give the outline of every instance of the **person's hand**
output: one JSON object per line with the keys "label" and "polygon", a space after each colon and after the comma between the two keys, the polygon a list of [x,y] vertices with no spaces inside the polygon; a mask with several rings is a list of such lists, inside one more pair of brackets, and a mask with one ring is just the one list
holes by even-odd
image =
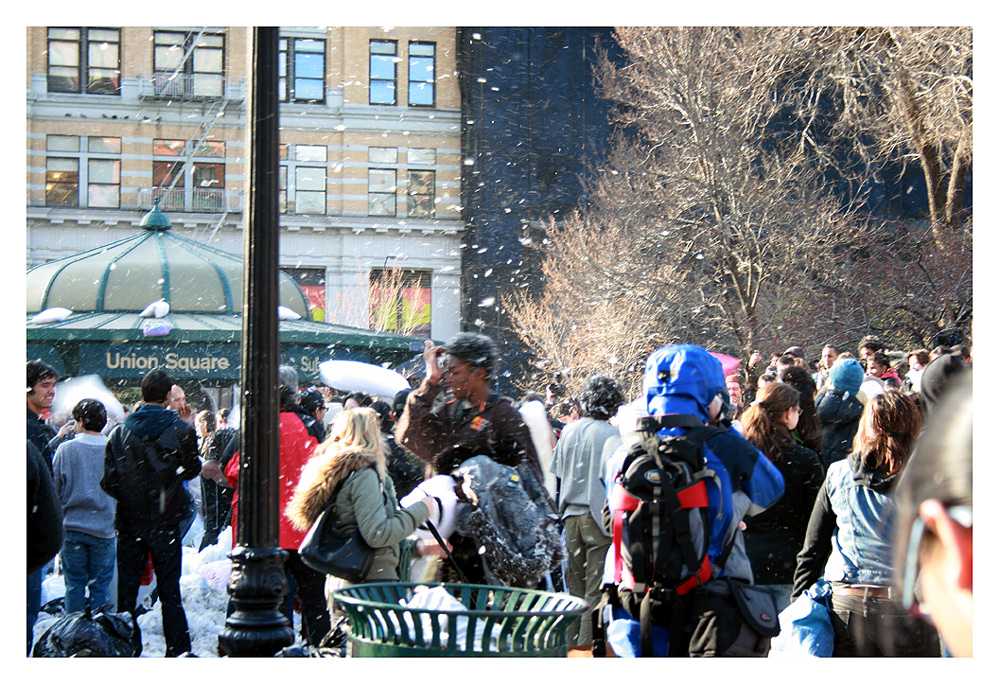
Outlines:
{"label": "person's hand", "polygon": [[437,501],[434,497],[426,496],[421,500],[427,507],[430,513],[429,520],[438,520],[439,516],[439,511]]}
{"label": "person's hand", "polygon": [[201,473],[202,477],[208,479],[212,480],[222,485],[229,486],[228,481],[226,478],[218,461],[213,459],[205,461],[202,466]]}
{"label": "person's hand", "polygon": [[190,405],[185,402],[179,404],[174,408],[180,418],[193,425],[195,414]]}
{"label": "person's hand", "polygon": [[61,439],[71,433],[75,431],[76,424],[74,420],[70,419],[63,424],[60,428],[56,436],[57,439]]}
{"label": "person's hand", "polygon": [[762,355],[756,350],[749,359],[748,363],[748,367],[752,368],[763,359]]}
{"label": "person's hand", "polygon": [[[422,539],[418,539],[415,546],[417,554],[421,556],[437,556],[442,558],[446,557],[445,550],[435,541],[426,540]],[[452,546],[449,541],[444,540],[448,554],[452,551]]]}
{"label": "person's hand", "polygon": [[445,353],[443,346],[437,346],[430,340],[426,340],[424,344],[423,358],[425,363],[426,375],[428,382],[432,385],[438,385],[444,376],[444,369],[439,365],[439,357]]}

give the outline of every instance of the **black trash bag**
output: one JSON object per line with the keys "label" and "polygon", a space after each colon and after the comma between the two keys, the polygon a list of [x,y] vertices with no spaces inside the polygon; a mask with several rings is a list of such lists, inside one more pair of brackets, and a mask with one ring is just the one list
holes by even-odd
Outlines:
{"label": "black trash bag", "polygon": [[54,616],[60,616],[65,613],[64,604],[64,597],[59,597],[51,600],[39,608],[40,613],[45,613]]}
{"label": "black trash bag", "polygon": [[500,464],[485,456],[477,456],[462,462],[453,475],[460,483],[468,503],[459,516],[456,528],[459,533],[473,538],[479,547],[488,579],[509,587],[534,588],[567,556],[557,516],[548,504],[541,489],[533,486],[533,477],[528,468],[516,469]]}
{"label": "black trash bag", "polygon": [[126,612],[120,613],[109,613],[99,612],[93,616],[88,612],[74,612],[64,616],[51,625],[37,641],[32,652],[32,658],[53,657],[139,657],[142,650],[141,633],[132,616]]}
{"label": "black trash bag", "polygon": [[275,657],[335,658],[346,658],[349,632],[349,625],[346,617],[341,617],[321,641],[319,647],[314,647],[306,645],[295,645],[284,648],[275,654]]}

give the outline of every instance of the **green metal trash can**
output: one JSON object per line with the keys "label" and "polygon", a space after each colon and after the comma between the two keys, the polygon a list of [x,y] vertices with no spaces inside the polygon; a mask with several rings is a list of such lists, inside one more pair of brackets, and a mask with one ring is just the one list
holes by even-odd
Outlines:
{"label": "green metal trash can", "polygon": [[[355,655],[361,657],[436,657],[453,656],[476,657],[565,657],[567,653],[565,633],[570,624],[588,609],[587,602],[571,595],[528,589],[481,585],[442,583],[433,584],[382,582],[361,584],[343,588],[332,593],[338,605],[348,616]],[[433,596],[446,602],[438,601],[435,608],[424,608],[426,599]]]}

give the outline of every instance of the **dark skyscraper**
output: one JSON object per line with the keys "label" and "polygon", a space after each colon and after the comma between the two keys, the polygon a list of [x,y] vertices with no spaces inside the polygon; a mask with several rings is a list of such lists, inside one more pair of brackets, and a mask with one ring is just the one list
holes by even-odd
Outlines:
{"label": "dark skyscraper", "polygon": [[[607,117],[609,103],[596,95],[593,68],[602,49],[615,58],[618,53],[609,28],[482,27],[459,29],[459,68],[462,80],[463,138],[463,217],[467,226],[463,254],[463,321],[466,328],[480,330],[497,340],[505,359],[504,369],[523,374],[528,359],[502,305],[502,296],[517,291],[538,289],[542,284],[535,251],[530,247],[542,238],[541,225],[551,217],[556,220],[576,207],[583,197],[583,183],[592,162],[601,158],[610,134]],[[515,393],[507,378],[501,378],[497,388],[503,392]]]}

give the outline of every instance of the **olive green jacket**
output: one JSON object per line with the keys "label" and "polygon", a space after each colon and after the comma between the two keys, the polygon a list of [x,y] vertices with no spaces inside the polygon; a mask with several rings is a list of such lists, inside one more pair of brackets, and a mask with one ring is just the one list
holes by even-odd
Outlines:
{"label": "olive green jacket", "polygon": [[[371,571],[365,580],[398,580],[399,543],[429,518],[429,510],[424,503],[418,502],[404,509],[399,509],[392,479],[385,473],[384,464],[376,464],[375,454],[359,452],[328,453],[312,459],[303,470],[301,480],[286,510],[287,517],[297,529],[306,531],[332,500],[336,491],[334,523],[339,530],[348,534],[357,529],[363,538],[376,552]],[[342,480],[344,485],[336,492]]]}

